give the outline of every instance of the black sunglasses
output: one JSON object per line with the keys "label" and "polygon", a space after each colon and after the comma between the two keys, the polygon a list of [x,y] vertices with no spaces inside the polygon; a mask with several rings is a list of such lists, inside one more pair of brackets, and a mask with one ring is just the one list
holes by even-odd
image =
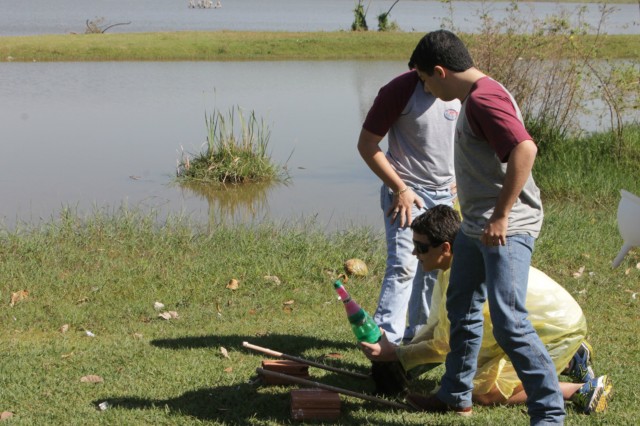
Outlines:
{"label": "black sunglasses", "polygon": [[431,243],[431,244],[427,243],[423,243],[415,240],[413,240],[414,247],[417,254],[426,254],[429,250],[430,248],[434,248],[439,246],[443,243],[435,244]]}

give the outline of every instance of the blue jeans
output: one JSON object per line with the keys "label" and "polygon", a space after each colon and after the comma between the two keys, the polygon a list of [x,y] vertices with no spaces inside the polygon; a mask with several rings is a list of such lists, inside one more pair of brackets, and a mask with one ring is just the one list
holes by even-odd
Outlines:
{"label": "blue jeans", "polygon": [[513,363],[527,395],[528,414],[532,425],[562,424],[565,416],[563,396],[560,390],[555,367],[548,353],[527,317],[528,313],[525,307],[529,269],[535,239],[527,235],[508,236],[506,246],[490,247],[483,245],[478,238],[472,238],[459,231],[454,244],[454,253],[446,304],[451,325],[450,346],[451,350],[446,359],[446,369],[438,395],[441,400],[453,406],[462,407],[472,406],[471,395],[483,331],[483,303],[488,300],[494,335],[498,343]]}
{"label": "blue jeans", "polygon": [[[391,208],[393,201],[393,192],[384,184],[381,189],[381,206],[385,223],[387,250],[387,257],[385,275],[383,280],[377,308],[374,314],[374,320],[385,332],[389,341],[395,344],[411,340],[419,328],[426,323],[429,313],[431,298],[437,276],[437,272],[426,273],[419,267],[417,258],[412,254],[413,248],[413,231],[407,226],[400,228],[398,219],[391,224],[391,217],[386,216],[387,211]],[[455,197],[449,190],[434,191],[411,187],[414,192],[423,199],[424,209],[419,209],[414,205],[412,209],[412,218],[416,217],[430,208],[438,204],[452,205]]]}

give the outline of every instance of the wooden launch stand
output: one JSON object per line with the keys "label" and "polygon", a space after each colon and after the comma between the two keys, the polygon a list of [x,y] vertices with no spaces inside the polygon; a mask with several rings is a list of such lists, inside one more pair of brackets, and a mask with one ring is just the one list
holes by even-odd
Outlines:
{"label": "wooden launch stand", "polygon": [[410,406],[370,395],[320,383],[312,380],[308,372],[309,366],[323,369],[361,379],[369,379],[368,375],[341,369],[279,352],[269,349],[243,342],[243,347],[281,359],[277,360],[263,360],[261,369],[257,367],[256,371],[264,383],[271,385],[296,384],[307,388],[291,390],[291,415],[293,420],[330,420],[339,418],[341,408],[339,394],[346,395],[391,407],[406,410],[413,410]]}

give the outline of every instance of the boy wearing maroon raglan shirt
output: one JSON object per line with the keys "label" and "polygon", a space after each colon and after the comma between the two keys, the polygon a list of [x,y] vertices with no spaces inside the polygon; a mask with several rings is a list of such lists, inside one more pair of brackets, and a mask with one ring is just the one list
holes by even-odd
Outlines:
{"label": "boy wearing maroon raglan shirt", "polygon": [[454,158],[458,193],[463,220],[454,244],[455,256],[453,260],[446,305],[451,323],[450,348],[440,390],[430,398],[417,398],[413,404],[428,411],[452,411],[469,416],[472,406],[471,395],[483,330],[482,304],[488,299],[494,338],[510,358],[528,396],[527,403],[531,425],[563,424],[565,415],[564,403],[553,362],[528,319],[525,304],[528,275],[535,240],[540,232],[543,216],[540,194],[531,174],[538,148],[525,128],[516,102],[504,87],[475,68],[470,54],[460,39],[449,31],[439,30],[424,35],[410,58],[429,91],[442,100],[460,99],[462,104],[456,130]]}

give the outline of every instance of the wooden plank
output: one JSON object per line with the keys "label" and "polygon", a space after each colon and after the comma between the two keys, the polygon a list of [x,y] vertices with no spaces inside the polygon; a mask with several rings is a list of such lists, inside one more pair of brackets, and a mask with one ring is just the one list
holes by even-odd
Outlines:
{"label": "wooden plank", "polygon": [[307,388],[295,389],[291,391],[291,405],[292,409],[304,409],[308,408],[317,409],[340,409],[341,403],[338,393],[321,389]]}

